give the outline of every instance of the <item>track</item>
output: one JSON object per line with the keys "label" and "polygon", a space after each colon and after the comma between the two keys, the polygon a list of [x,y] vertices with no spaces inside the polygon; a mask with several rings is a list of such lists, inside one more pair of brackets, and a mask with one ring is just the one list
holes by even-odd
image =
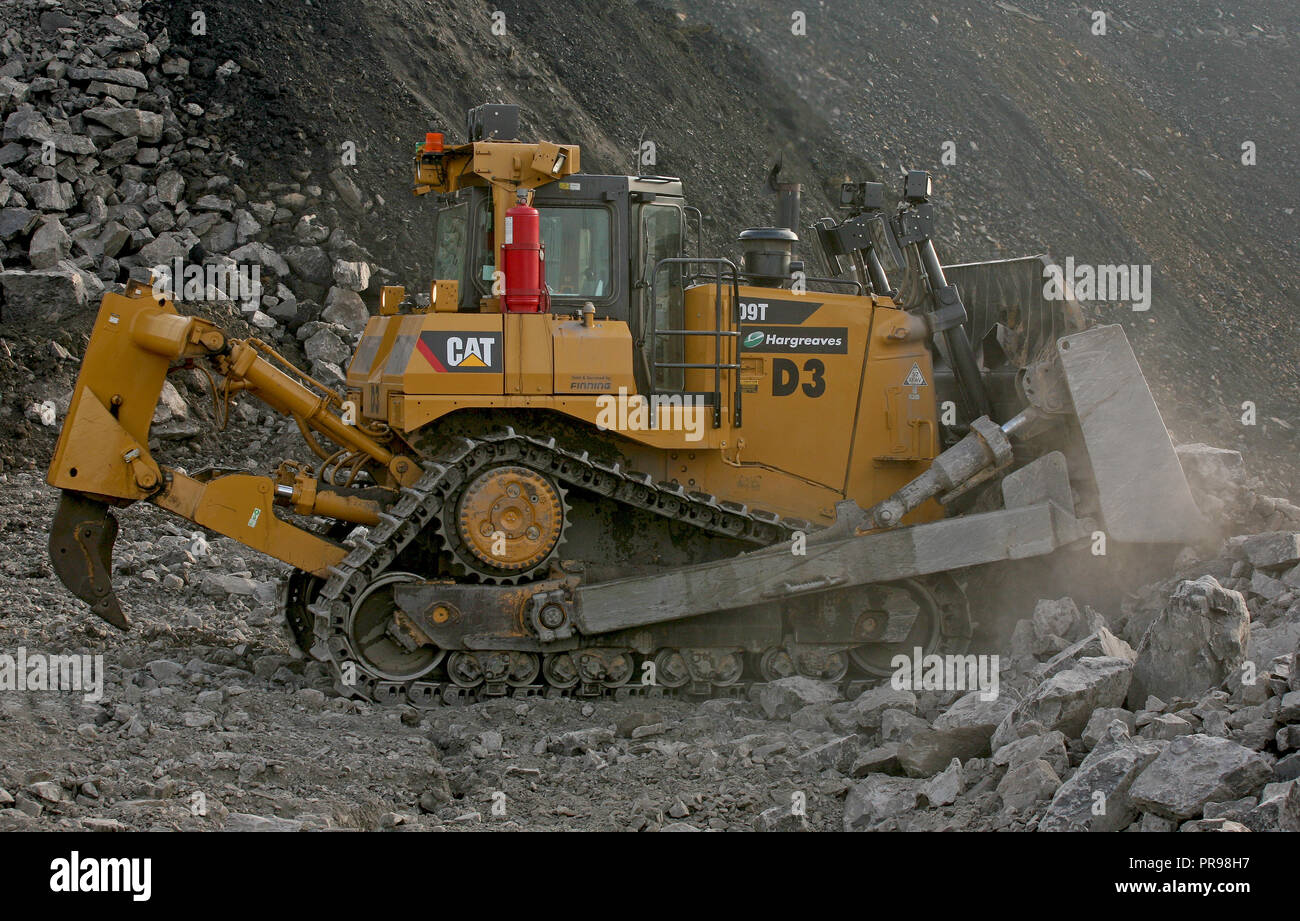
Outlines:
{"label": "track", "polygon": [[[376,701],[426,706],[480,696],[580,694],[584,696],[677,693],[729,696],[746,693],[745,673],[757,671],[767,679],[797,672],[840,683],[846,679],[849,659],[843,653],[817,665],[765,659],[759,667],[739,649],[663,649],[652,657],[639,657],[624,646],[590,646],[550,655],[504,651],[454,652],[449,656],[404,636],[383,594],[402,581],[421,581],[422,575],[403,572],[398,558],[420,535],[439,534],[445,546],[447,530],[442,523],[463,486],[481,471],[503,464],[516,464],[548,474],[565,488],[574,488],[721,536],[764,547],[788,539],[811,524],[756,511],[621,469],[560,448],[554,440],[523,436],[509,428],[474,439],[454,437],[425,465],[426,473],[414,486],[403,488],[397,500],[323,583],[300,573],[291,580],[282,601],[286,618],[300,645],[309,645],[312,656],[330,665],[339,693]],[[942,579],[927,587],[941,610],[964,609],[964,600],[952,580]],[[871,668],[866,674],[879,681],[881,671]]]}

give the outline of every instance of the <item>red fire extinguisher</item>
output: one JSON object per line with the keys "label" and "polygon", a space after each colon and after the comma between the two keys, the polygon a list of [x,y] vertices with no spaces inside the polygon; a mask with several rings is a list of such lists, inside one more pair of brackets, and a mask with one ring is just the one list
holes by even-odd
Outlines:
{"label": "red fire extinguisher", "polygon": [[527,205],[521,197],[520,202],[506,211],[504,241],[501,246],[501,265],[504,272],[505,293],[503,299],[503,312],[537,313],[549,311],[549,295],[545,282],[545,253],[541,238],[539,210]]}

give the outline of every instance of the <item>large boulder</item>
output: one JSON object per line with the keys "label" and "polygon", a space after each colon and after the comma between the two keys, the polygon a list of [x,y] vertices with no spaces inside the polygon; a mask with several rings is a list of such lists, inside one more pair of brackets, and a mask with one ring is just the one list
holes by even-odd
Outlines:
{"label": "large boulder", "polygon": [[1130,741],[1127,728],[1117,720],[1112,726],[1108,737],[1096,746],[1070,778],[1057,790],[1039,823],[1038,830],[1045,832],[1078,831],[1110,832],[1122,830],[1137,818],[1139,810],[1131,795],[1131,788],[1137,778],[1160,755],[1164,742]]}
{"label": "large boulder", "polygon": [[910,734],[900,742],[898,750],[898,761],[904,772],[912,777],[929,777],[942,770],[954,759],[967,759],[990,754],[989,734],[983,726],[970,727],[954,727],[946,729],[920,728]]}
{"label": "large boulder", "polygon": [[1005,808],[1021,812],[1031,809],[1040,802],[1052,798],[1061,785],[1061,780],[1051,765],[1043,759],[1036,759],[1020,763],[1009,769],[998,784],[997,791],[1003,802]]}
{"label": "large boulder", "polygon": [[839,690],[832,684],[801,676],[790,676],[760,686],[757,693],[757,702],[768,719],[787,719],[803,707],[816,704],[830,704],[840,699]]}
{"label": "large boulder", "polygon": [[333,282],[333,264],[330,258],[320,246],[292,246],[285,250],[284,256],[294,275],[307,282],[324,287],[330,286]]}
{"label": "large boulder", "polygon": [[343,326],[353,333],[361,333],[369,319],[370,314],[359,294],[341,287],[330,288],[321,316],[322,320]]}
{"label": "large boulder", "polygon": [[366,290],[370,284],[371,273],[369,264],[363,261],[347,261],[340,259],[335,261],[333,266],[332,277],[335,284],[350,291],[359,292]]}
{"label": "large boulder", "polygon": [[136,138],[147,143],[156,143],[161,140],[164,124],[163,115],[138,109],[109,105],[105,104],[85,110],[82,114],[86,118],[104,125],[119,135]]}
{"label": "large boulder", "polygon": [[39,270],[52,269],[69,256],[71,245],[71,240],[58,217],[47,217],[32,235],[29,245],[29,261],[34,269]]}
{"label": "large boulder", "polygon": [[888,710],[900,710],[913,715],[917,713],[918,703],[916,696],[911,690],[893,688],[889,683],[864,691],[853,701],[835,705],[832,709],[833,716],[840,725],[868,731],[877,731],[881,728],[883,714]]}
{"label": "large boulder", "polygon": [[1269,759],[1231,740],[1204,735],[1191,735],[1175,739],[1134,781],[1131,791],[1133,801],[1140,809],[1171,819],[1190,819],[1200,815],[1206,803],[1228,801],[1258,792],[1272,776],[1272,765]]}
{"label": "large boulder", "polygon": [[1195,698],[1209,688],[1217,687],[1245,661],[1250,627],[1248,610],[1242,594],[1222,587],[1213,576],[1203,576],[1197,580],[1180,582],[1161,613],[1147,630],[1139,647],[1128,698],[1130,709],[1139,709],[1150,695],[1169,700],[1176,697]]}
{"label": "large boulder", "polygon": [[848,831],[867,830],[890,818],[915,810],[920,796],[928,787],[923,781],[911,778],[894,777],[882,774],[870,774],[862,781],[851,787],[845,802],[843,818],[843,830]]}
{"label": "large boulder", "polygon": [[1266,785],[1260,797],[1259,803],[1245,814],[1241,822],[1255,832],[1272,831],[1300,831],[1300,781],[1293,779],[1288,781],[1271,783]]}
{"label": "large boulder", "polygon": [[1080,737],[1092,714],[1097,708],[1121,706],[1128,692],[1133,663],[1119,657],[1087,657],[1080,660],[1072,667],[1059,672],[1042,682],[1007,715],[994,734],[991,744],[995,750],[1020,737],[1019,727],[1029,723],[1041,724],[1044,730],[1059,730],[1071,739]]}
{"label": "large boulder", "polygon": [[1300,561],[1300,532],[1290,531],[1274,531],[1242,537],[1231,542],[1234,550],[1255,568],[1274,569],[1293,566]]}
{"label": "large boulder", "polygon": [[30,320],[55,321],[71,314],[86,305],[88,294],[84,278],[70,263],[63,263],[55,268],[30,272],[11,270],[0,272],[0,289],[4,296],[4,316],[7,321],[25,321]]}

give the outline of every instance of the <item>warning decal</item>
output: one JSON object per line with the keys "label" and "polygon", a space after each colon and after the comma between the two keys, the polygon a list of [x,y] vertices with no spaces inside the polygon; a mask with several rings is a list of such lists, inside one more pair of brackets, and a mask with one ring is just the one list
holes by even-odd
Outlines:
{"label": "warning decal", "polygon": [[910,371],[904,381],[904,385],[914,387],[925,386],[927,382],[920,368],[918,363],[914,362]]}

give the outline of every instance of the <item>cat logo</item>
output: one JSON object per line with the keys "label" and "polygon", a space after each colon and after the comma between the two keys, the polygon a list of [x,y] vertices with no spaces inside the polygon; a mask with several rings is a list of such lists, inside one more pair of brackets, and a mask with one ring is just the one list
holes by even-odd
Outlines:
{"label": "cat logo", "polygon": [[422,332],[420,336],[418,347],[420,352],[436,372],[474,372],[501,373],[500,353],[501,333]]}

